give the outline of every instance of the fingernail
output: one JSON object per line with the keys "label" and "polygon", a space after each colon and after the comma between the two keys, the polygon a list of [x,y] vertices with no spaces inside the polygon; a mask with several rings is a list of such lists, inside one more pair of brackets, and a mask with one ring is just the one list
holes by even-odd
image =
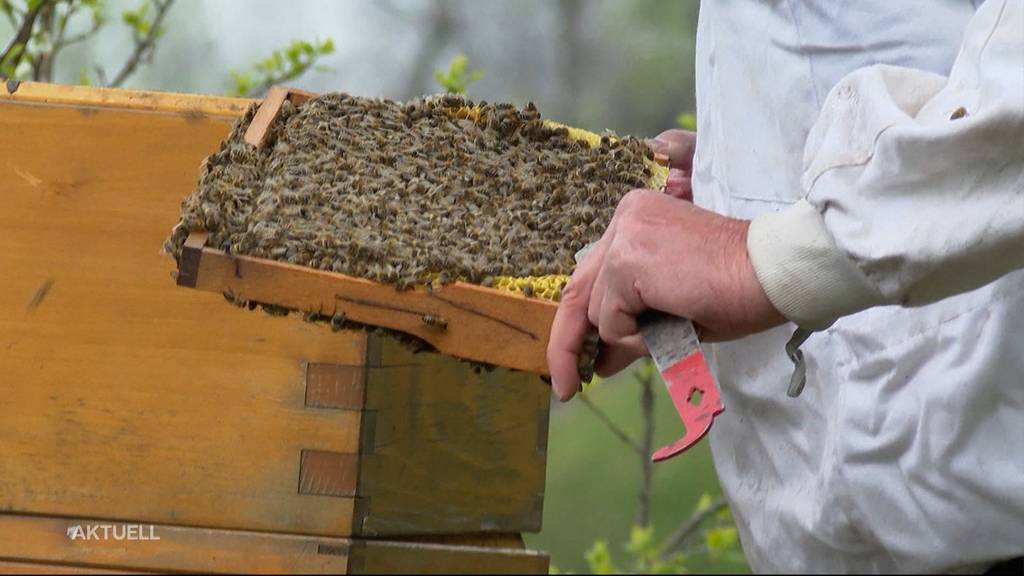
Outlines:
{"label": "fingernail", "polygon": [[646,144],[656,153],[666,154],[669,143],[655,138],[650,138],[646,140]]}

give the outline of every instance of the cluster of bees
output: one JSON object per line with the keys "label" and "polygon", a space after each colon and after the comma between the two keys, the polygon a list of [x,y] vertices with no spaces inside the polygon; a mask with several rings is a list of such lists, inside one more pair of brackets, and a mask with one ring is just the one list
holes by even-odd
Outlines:
{"label": "cluster of bees", "polygon": [[268,258],[374,280],[401,288],[460,280],[556,300],[575,264],[574,253],[602,235],[624,193],[652,182],[653,154],[643,142],[633,138],[598,137],[587,140],[570,133],[570,129],[546,122],[533,104],[522,107],[473,101],[454,96],[427,97],[404,103],[335,93],[313,98],[297,109],[288,101],[260,150],[242,140],[254,111],[241,118],[219,151],[205,161],[196,191],[183,202],[181,219],[167,242],[167,250],[178,257],[189,231],[200,229],[210,232],[209,245],[240,254]]}

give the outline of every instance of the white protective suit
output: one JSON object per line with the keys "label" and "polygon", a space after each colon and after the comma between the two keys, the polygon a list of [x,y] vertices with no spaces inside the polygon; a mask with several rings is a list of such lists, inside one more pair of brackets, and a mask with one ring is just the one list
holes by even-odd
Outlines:
{"label": "white protective suit", "polygon": [[697,42],[698,141],[692,178],[696,203],[720,213],[751,220],[748,247],[756,272],[773,304],[799,327],[817,331],[802,345],[807,361],[807,387],[798,399],[785,395],[793,366],[783,351],[794,324],[711,348],[726,408],[710,433],[715,464],[737,520],[747,557],[755,571],[980,571],[998,560],[1024,555],[1024,272],[1013,272],[1024,265],[1024,0],[709,0],[702,3]]}

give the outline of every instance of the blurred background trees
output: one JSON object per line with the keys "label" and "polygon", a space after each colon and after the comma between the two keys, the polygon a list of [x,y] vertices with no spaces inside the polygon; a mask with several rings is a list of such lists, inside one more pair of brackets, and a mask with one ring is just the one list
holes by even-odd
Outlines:
{"label": "blurred background trees", "polygon": [[[698,0],[353,0],[345,3],[328,0],[0,0],[0,75],[7,78],[185,92],[257,96],[278,81],[316,92],[338,91],[403,100],[422,93],[466,90],[471,97],[490,101],[535,102],[546,117],[599,132],[606,129],[643,137],[692,121],[694,104],[693,63]],[[648,363],[592,387],[583,400],[554,406],[549,449],[548,479],[543,533],[527,537],[530,545],[550,552],[554,566],[570,571],[616,572],[733,571],[745,569],[705,443],[677,459],[652,467],[645,465],[651,449],[679,437],[682,426]]]}

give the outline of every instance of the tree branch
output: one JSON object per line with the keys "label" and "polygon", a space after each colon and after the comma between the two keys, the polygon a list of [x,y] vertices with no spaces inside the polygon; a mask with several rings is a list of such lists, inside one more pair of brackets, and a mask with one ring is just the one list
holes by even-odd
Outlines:
{"label": "tree branch", "polygon": [[616,424],[612,421],[610,417],[594,404],[587,396],[579,395],[579,400],[598,417],[614,435],[631,448],[638,453],[643,454],[641,446],[637,443],[624,431]]}
{"label": "tree branch", "polygon": [[162,31],[161,24],[175,0],[153,0],[156,11],[152,24],[145,35],[141,37],[134,35],[135,45],[133,52],[122,68],[108,86],[113,87],[120,87],[136,70],[143,59],[151,56],[156,41]]}
{"label": "tree branch", "polygon": [[265,81],[247,92],[244,96],[250,97],[263,95],[273,86],[277,84],[283,84],[301,76],[313,66],[314,61],[311,61],[302,66],[299,66],[278,77],[271,76]]}
{"label": "tree branch", "polygon": [[659,554],[662,559],[666,558],[674,552],[678,551],[686,542],[700,527],[703,522],[716,514],[728,506],[727,500],[723,497],[715,501],[705,510],[695,513],[682,525],[672,534],[668,537]]}
{"label": "tree branch", "polygon": [[61,17],[57,30],[53,34],[52,48],[49,53],[41,56],[42,61],[41,68],[40,80],[52,82],[54,73],[54,65],[60,52],[64,49],[75,44],[82,42],[96,34],[102,26],[102,21],[95,19],[90,28],[86,31],[70,37],[66,36],[68,22],[82,5],[76,4],[75,0],[69,0],[65,13]]}
{"label": "tree branch", "polygon": [[[56,44],[55,35],[56,34],[55,25],[57,8],[58,4],[53,4],[40,12],[38,20],[40,23],[40,28],[45,31],[51,40],[50,45],[50,50],[41,50],[33,59],[31,55],[28,57],[32,67],[32,79],[35,81],[48,81],[48,76],[52,76],[52,69],[51,60],[53,53],[53,48]],[[68,10],[72,12],[74,4],[74,0],[68,0]]]}
{"label": "tree branch", "polygon": [[[28,41],[31,39],[36,20],[42,10],[51,4],[53,0],[41,0],[39,4],[25,13],[20,26],[16,34],[0,57],[0,63],[5,63],[13,69],[17,68],[25,54]],[[11,56],[12,51],[21,44],[22,49],[18,55],[13,57],[9,63],[8,60]]]}
{"label": "tree branch", "polygon": [[639,495],[638,517],[637,524],[645,527],[650,524],[650,509],[653,480],[653,462],[649,455],[653,452],[654,430],[655,423],[654,412],[654,380],[653,372],[640,377],[641,391],[641,402],[643,431],[641,449],[641,476],[642,480]]}
{"label": "tree branch", "polygon": [[18,28],[19,24],[16,16],[21,18],[22,13],[15,8],[13,4],[7,1],[0,0],[0,6],[12,28]]}

